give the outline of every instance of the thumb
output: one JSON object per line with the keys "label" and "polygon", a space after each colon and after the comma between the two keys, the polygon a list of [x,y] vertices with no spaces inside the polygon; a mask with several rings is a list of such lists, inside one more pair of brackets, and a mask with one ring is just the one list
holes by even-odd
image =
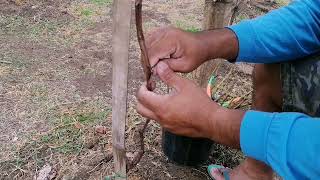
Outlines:
{"label": "thumb", "polygon": [[172,70],[176,72],[180,72],[187,73],[192,71],[193,69],[187,66],[186,62],[188,61],[183,57],[181,58],[172,58],[161,60],[164,62],[168,64],[168,65]]}
{"label": "thumb", "polygon": [[157,65],[156,67],[156,71],[158,75],[163,82],[171,87],[172,87],[179,91],[180,90],[182,89],[184,83],[184,79],[175,73],[174,72],[165,62],[160,61]]}

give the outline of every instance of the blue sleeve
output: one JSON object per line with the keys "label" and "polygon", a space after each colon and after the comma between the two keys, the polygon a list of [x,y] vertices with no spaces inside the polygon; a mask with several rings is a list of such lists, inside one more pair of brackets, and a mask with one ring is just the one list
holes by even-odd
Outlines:
{"label": "blue sleeve", "polygon": [[255,19],[243,21],[236,25],[230,26],[229,28],[234,31],[238,38],[239,42],[239,51],[237,61],[256,63],[273,63],[287,61],[303,57],[314,54],[320,51],[320,0],[296,0],[288,6],[272,11],[264,16],[259,17]]}
{"label": "blue sleeve", "polygon": [[285,179],[297,179],[301,180],[306,179],[320,179],[320,118],[312,118],[303,114],[297,113],[269,113],[254,111],[248,111],[245,116],[241,124],[240,141],[242,151],[248,156],[266,163],[276,171],[279,175]]}

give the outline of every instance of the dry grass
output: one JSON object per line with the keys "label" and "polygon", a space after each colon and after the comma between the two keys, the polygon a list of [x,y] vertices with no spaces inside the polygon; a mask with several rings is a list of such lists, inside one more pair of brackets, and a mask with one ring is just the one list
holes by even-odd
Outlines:
{"label": "dry grass", "polygon": [[[71,162],[73,163],[80,158],[84,158],[88,155],[88,151],[94,151],[98,157],[104,150],[108,150],[110,153],[110,142],[107,140],[110,139],[110,133],[103,136],[97,135],[94,131],[94,126],[99,125],[103,125],[110,126],[110,109],[98,108],[95,105],[94,109],[87,104],[83,104],[75,107],[66,105],[58,108],[58,112],[52,121],[52,129],[42,133],[34,133],[29,136],[27,141],[19,146],[15,147],[13,157],[9,160],[0,162],[0,177],[5,177],[13,179],[28,178],[32,178],[33,173],[37,173],[46,163],[50,163],[54,167],[59,167],[60,175],[69,168]],[[94,161],[91,166],[97,166]],[[100,159],[99,163],[104,162]]]}

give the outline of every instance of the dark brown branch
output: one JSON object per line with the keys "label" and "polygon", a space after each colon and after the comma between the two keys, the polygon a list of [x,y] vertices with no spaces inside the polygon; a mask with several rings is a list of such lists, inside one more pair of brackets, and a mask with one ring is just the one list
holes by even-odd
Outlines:
{"label": "dark brown branch", "polygon": [[141,64],[145,75],[145,79],[147,82],[147,86],[148,90],[152,91],[151,80],[150,82],[151,74],[151,68],[148,56],[143,32],[142,19],[142,0],[136,0],[135,5],[135,11],[136,27],[138,40],[141,51]]}
{"label": "dark brown branch", "polygon": [[[135,11],[136,27],[138,40],[141,51],[141,64],[145,75],[145,79],[147,82],[147,89],[150,91],[154,90],[152,89],[151,74],[152,76],[151,68],[147,52],[144,36],[143,32],[142,19],[142,0],[136,0],[135,5]],[[151,119],[147,119],[142,129],[139,130],[139,139],[140,148],[133,160],[127,163],[127,172],[134,168],[140,161],[145,151],[144,146],[144,134],[148,125]]]}

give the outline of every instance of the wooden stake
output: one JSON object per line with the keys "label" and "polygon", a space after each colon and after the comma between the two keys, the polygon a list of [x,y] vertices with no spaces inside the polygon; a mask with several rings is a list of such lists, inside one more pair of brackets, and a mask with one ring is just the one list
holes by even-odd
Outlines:
{"label": "wooden stake", "polygon": [[128,60],[129,49],[130,33],[131,11],[131,0],[114,0],[113,9],[113,52],[113,69],[112,92],[112,141],[113,147],[114,165],[115,169],[116,179],[126,179],[126,162],[125,139],[125,130],[127,107],[127,94]]}

